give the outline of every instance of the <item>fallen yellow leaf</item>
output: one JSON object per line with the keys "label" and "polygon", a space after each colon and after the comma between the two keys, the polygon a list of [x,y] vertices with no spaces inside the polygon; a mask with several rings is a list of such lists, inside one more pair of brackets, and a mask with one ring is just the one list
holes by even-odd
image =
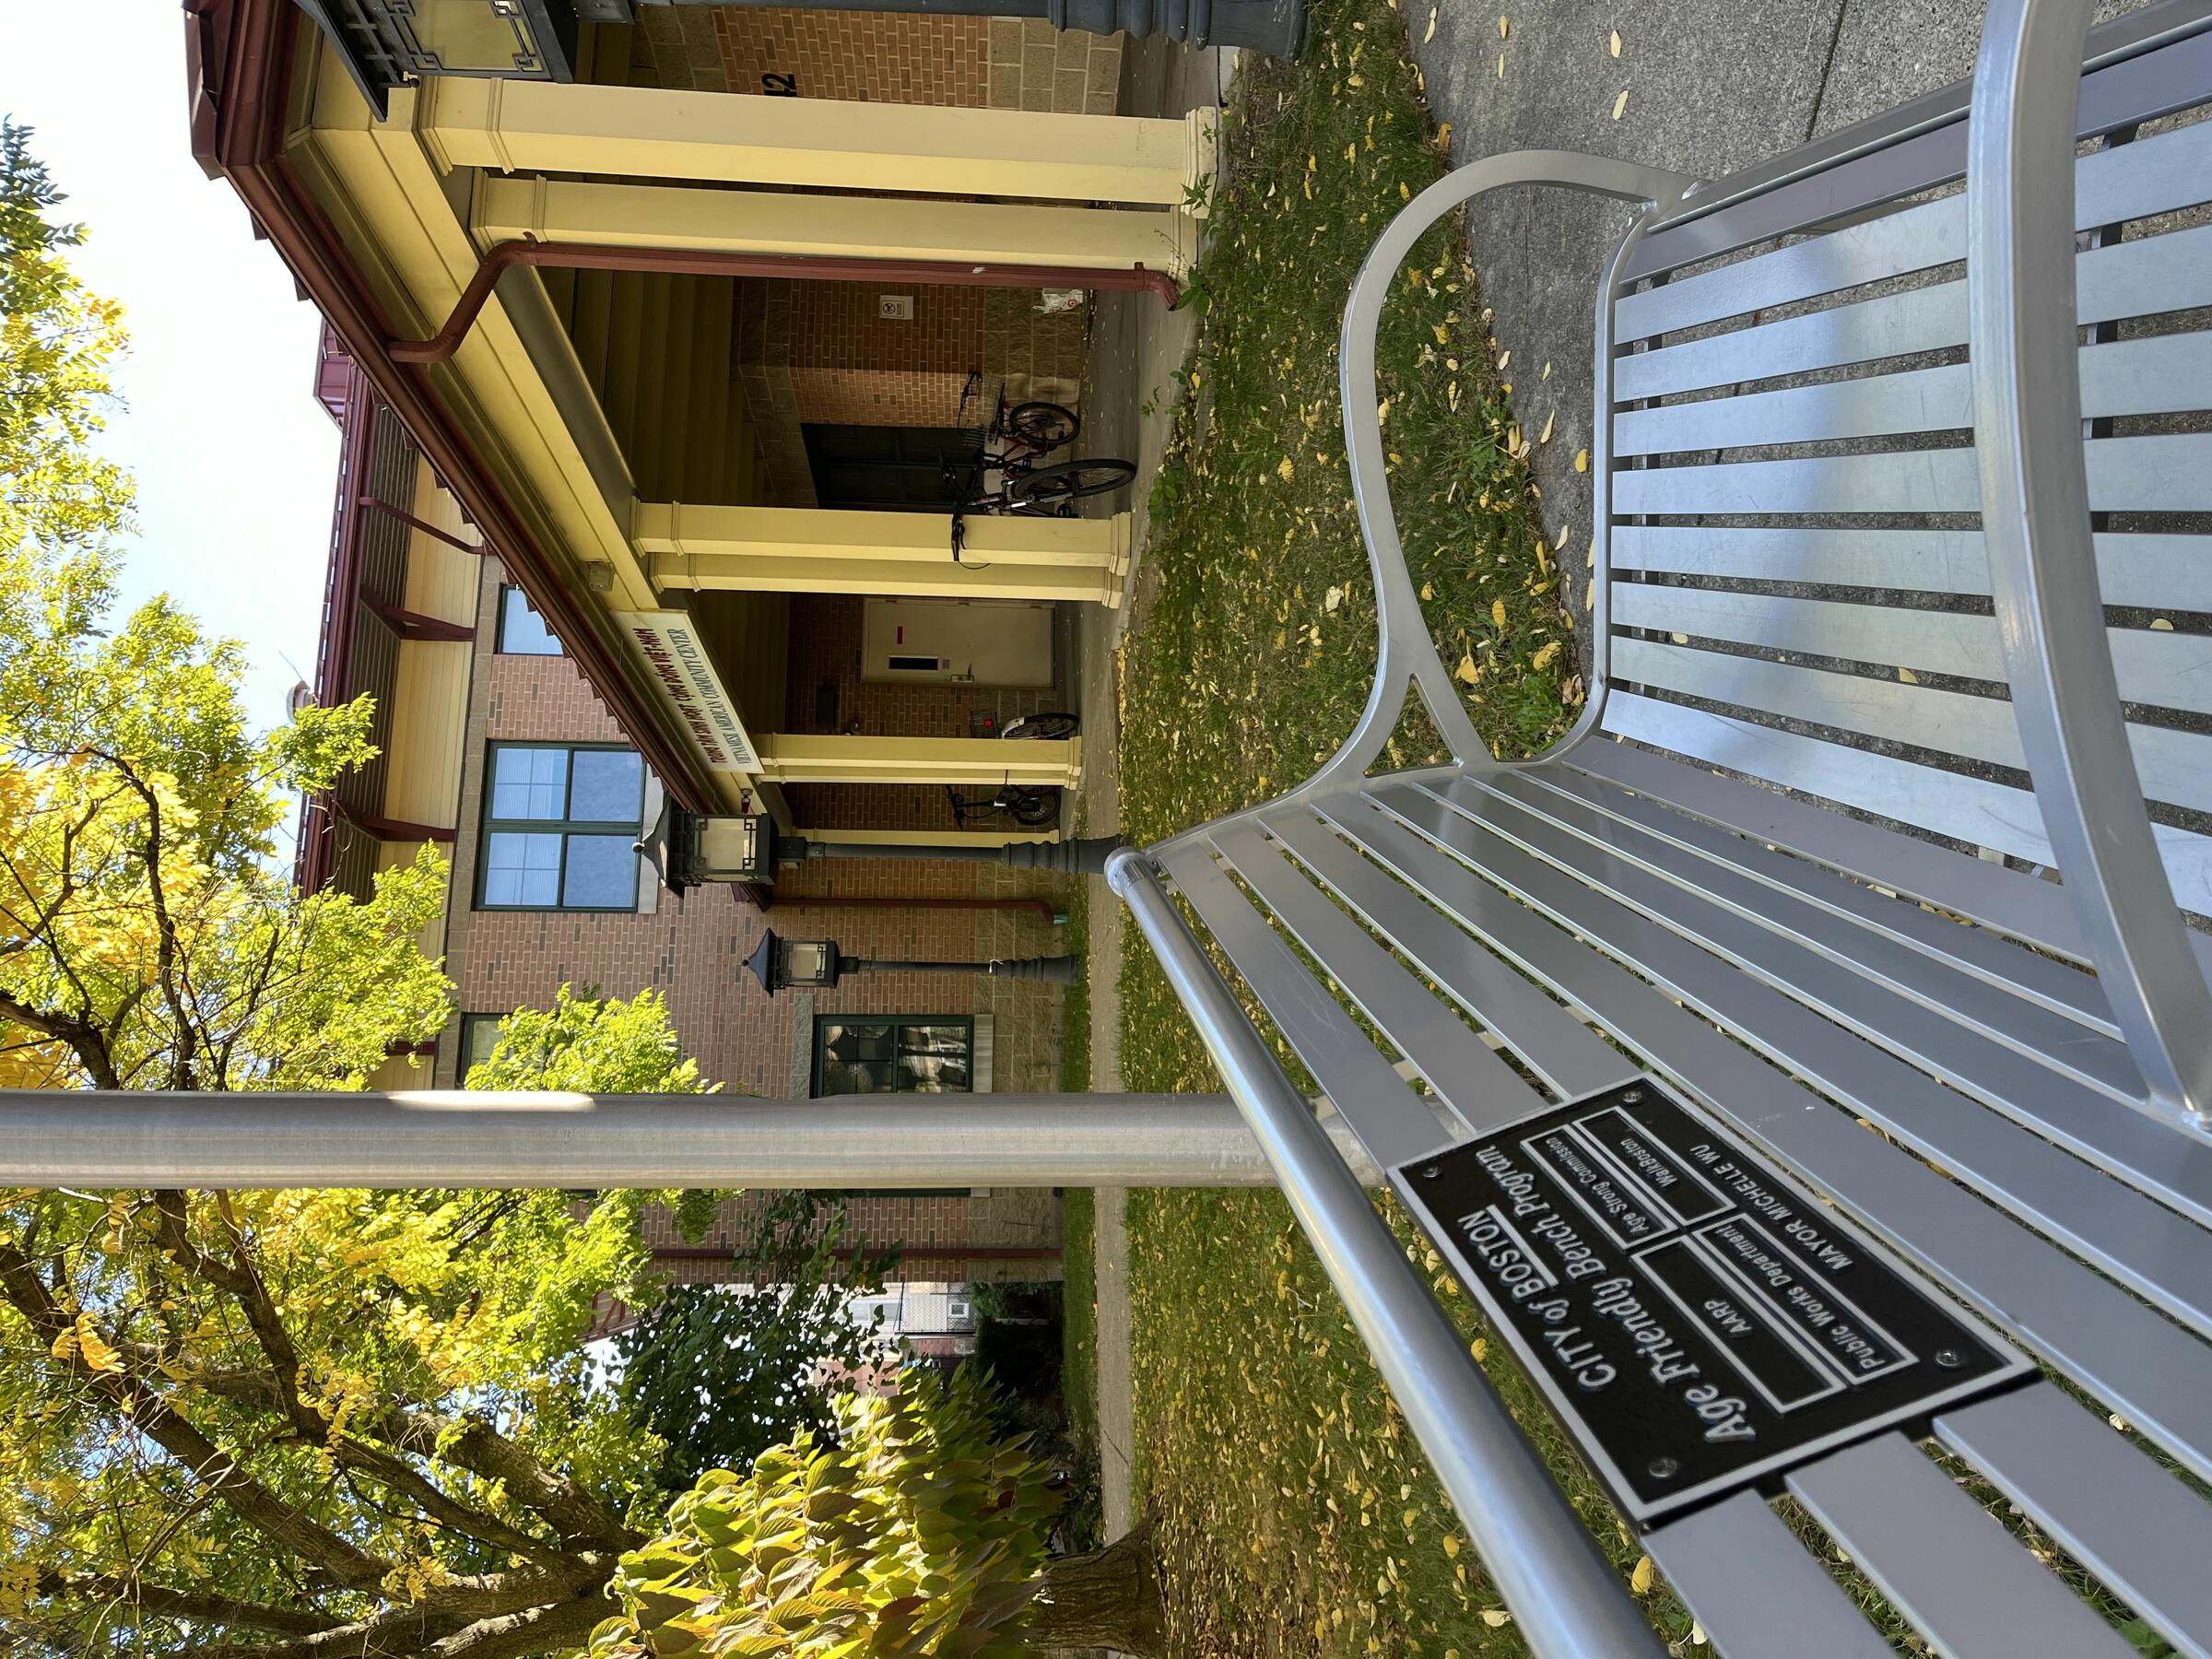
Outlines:
{"label": "fallen yellow leaf", "polygon": [[2161,617],[2153,618],[2148,625],[2151,629],[2160,631],[2172,631],[2174,626],[2169,618]]}
{"label": "fallen yellow leaf", "polygon": [[1481,1615],[1484,1623],[1490,1628],[1502,1628],[1512,1622],[1512,1615],[1504,1609],[1483,1609]]}
{"label": "fallen yellow leaf", "polygon": [[1506,627],[1506,612],[1503,599],[1500,597],[1493,600],[1491,614],[1494,626],[1500,630]]}
{"label": "fallen yellow leaf", "polygon": [[1510,350],[1501,351],[1497,362],[1498,369],[1501,371],[1508,366],[1512,354]]}
{"label": "fallen yellow leaf", "polygon": [[1608,43],[1610,55],[1617,60],[1622,55],[1622,38],[1618,29],[1611,31]]}
{"label": "fallen yellow leaf", "polygon": [[1437,30],[1439,8],[1433,7],[1423,37],[1423,44],[1432,40]]}
{"label": "fallen yellow leaf", "polygon": [[1432,600],[1434,595],[1432,584],[1425,582],[1420,591],[1420,597],[1424,602]]}
{"label": "fallen yellow leaf", "polygon": [[1907,684],[1919,684],[1918,677],[1908,668],[1900,666],[1897,671],[1899,679]]}
{"label": "fallen yellow leaf", "polygon": [[1533,668],[1540,670],[1546,667],[1559,655],[1561,648],[1559,641],[1553,641],[1546,643],[1532,655],[1531,664]]}
{"label": "fallen yellow leaf", "polygon": [[1294,477],[1295,468],[1292,460],[1287,456],[1280,461],[1277,469],[1277,474],[1286,483]]}
{"label": "fallen yellow leaf", "polygon": [[1578,451],[1573,462],[1574,469],[1577,473],[1587,473],[1590,463],[1590,452],[1586,447]]}
{"label": "fallen yellow leaf", "polygon": [[1505,56],[1501,52],[1499,55],[1497,62],[1497,75],[1500,79],[1504,78],[1505,64]]}
{"label": "fallen yellow leaf", "polygon": [[1554,429],[1556,419],[1556,410],[1547,414],[1547,418],[1539,434],[1538,442],[1548,442]]}
{"label": "fallen yellow leaf", "polygon": [[1618,97],[1612,110],[1612,119],[1618,121],[1621,118],[1627,107],[1629,100],[1629,91],[1625,88]]}
{"label": "fallen yellow leaf", "polygon": [[1480,670],[1475,663],[1471,653],[1464,653],[1461,662],[1454,670],[1454,677],[1468,685],[1477,684],[1480,677]]}
{"label": "fallen yellow leaf", "polygon": [[1498,32],[1501,40],[1509,37],[1509,21],[1507,16],[1500,14],[1498,22]]}
{"label": "fallen yellow leaf", "polygon": [[1639,1594],[1648,1594],[1653,1586],[1655,1575],[1653,1559],[1647,1554],[1641,1557],[1633,1569],[1630,1581],[1632,1590]]}
{"label": "fallen yellow leaf", "polygon": [[1448,1534],[1443,1537],[1442,1546],[1448,1558],[1456,1558],[1460,1552],[1461,1545],[1459,1540],[1455,1535]]}

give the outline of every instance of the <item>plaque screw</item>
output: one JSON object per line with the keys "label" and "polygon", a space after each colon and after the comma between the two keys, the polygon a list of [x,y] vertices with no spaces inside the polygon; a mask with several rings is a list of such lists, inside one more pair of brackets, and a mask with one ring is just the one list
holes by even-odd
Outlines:
{"label": "plaque screw", "polygon": [[1945,1369],[1958,1369],[1965,1363],[1964,1356],[1956,1349],[1947,1347],[1936,1351],[1933,1357],[1937,1365]]}
{"label": "plaque screw", "polygon": [[1622,1097],[1624,1102],[1628,1104],[1638,1104],[1644,1099],[1643,1091],[1639,1088],[1633,1088],[1625,1091]]}
{"label": "plaque screw", "polygon": [[1439,1178],[1441,1174],[1441,1167],[1435,1164],[1430,1164],[1424,1167],[1420,1172],[1422,1180],[1434,1180]]}
{"label": "plaque screw", "polygon": [[1664,1479],[1671,1477],[1677,1472],[1679,1465],[1676,1459],[1666,1456],[1662,1456],[1653,1460],[1648,1465],[1648,1473],[1655,1478]]}

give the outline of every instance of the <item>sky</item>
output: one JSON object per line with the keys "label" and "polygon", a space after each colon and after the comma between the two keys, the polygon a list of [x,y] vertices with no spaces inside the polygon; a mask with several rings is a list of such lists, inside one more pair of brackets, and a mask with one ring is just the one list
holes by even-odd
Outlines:
{"label": "sky", "polygon": [[206,180],[189,152],[182,9],[176,0],[0,0],[0,112],[36,129],[31,147],[69,198],[55,212],[88,228],[87,241],[68,260],[88,288],[122,302],[133,347],[113,376],[126,405],[110,410],[101,449],[137,478],[139,531],[127,544],[122,593],[129,606],[165,591],[213,632],[242,641],[251,665],[241,698],[256,728],[281,723],[294,680],[312,677],[336,476],[337,429],[312,394],[319,321],[270,247],[253,239],[249,217],[227,183]]}

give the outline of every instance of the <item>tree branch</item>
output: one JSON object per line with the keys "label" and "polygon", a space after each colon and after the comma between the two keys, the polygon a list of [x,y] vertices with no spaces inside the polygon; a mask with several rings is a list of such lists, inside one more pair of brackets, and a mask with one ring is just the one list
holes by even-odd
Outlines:
{"label": "tree branch", "polygon": [[[377,1592],[394,1564],[361,1551],[261,1485],[226,1451],[172,1406],[168,1398],[126,1367],[120,1371],[96,1371],[79,1351],[70,1362],[76,1373],[139,1430],[168,1452],[241,1519],[347,1588]],[[76,1320],[54,1300],[27,1257],[13,1244],[0,1243],[0,1292],[50,1345],[74,1327]]]}
{"label": "tree branch", "polygon": [[404,1450],[440,1457],[488,1479],[502,1482],[516,1500],[547,1518],[564,1537],[588,1539],[619,1552],[635,1547],[643,1540],[567,1477],[553,1470],[478,1418],[459,1418],[422,1406],[390,1411],[376,1426],[381,1439]]}
{"label": "tree branch", "polygon": [[192,1659],[408,1659],[437,1649],[433,1644],[461,1627],[461,1621],[414,1606],[393,1607],[371,1616],[277,1643],[242,1642],[198,1643],[178,1650]]}
{"label": "tree branch", "polygon": [[181,1618],[287,1635],[310,1635],[334,1629],[345,1621],[310,1611],[272,1606],[206,1592],[173,1588],[111,1575],[70,1575],[50,1569],[40,1575],[37,1595],[51,1601],[65,1598],[125,1606],[158,1616]]}
{"label": "tree branch", "polygon": [[106,1033],[89,1020],[38,1008],[7,994],[0,992],[0,1016],[69,1045],[96,1088],[113,1090],[122,1088],[112,1062]]}

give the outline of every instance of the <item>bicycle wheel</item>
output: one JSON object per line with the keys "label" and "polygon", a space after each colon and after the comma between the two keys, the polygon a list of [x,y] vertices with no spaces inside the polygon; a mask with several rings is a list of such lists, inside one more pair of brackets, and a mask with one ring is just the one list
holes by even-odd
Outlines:
{"label": "bicycle wheel", "polygon": [[1048,509],[1075,500],[1106,493],[1126,485],[1136,476],[1135,464],[1121,459],[1090,459],[1066,462],[1035,469],[1009,484],[1008,494],[1018,506]]}
{"label": "bicycle wheel", "polygon": [[1053,712],[1022,716],[1007,724],[1001,733],[1003,740],[1063,740],[1074,735],[1079,728],[1079,717],[1072,712]]}
{"label": "bicycle wheel", "polygon": [[1041,452],[1055,449],[1072,441],[1080,430],[1080,421],[1074,412],[1058,404],[1043,401],[1028,401],[1015,406],[1007,417],[1007,429],[1010,433]]}
{"label": "bicycle wheel", "polygon": [[1018,823],[1026,827],[1041,827],[1056,821],[1059,815],[1059,804],[1056,789],[1020,789],[1006,797],[1006,807]]}

